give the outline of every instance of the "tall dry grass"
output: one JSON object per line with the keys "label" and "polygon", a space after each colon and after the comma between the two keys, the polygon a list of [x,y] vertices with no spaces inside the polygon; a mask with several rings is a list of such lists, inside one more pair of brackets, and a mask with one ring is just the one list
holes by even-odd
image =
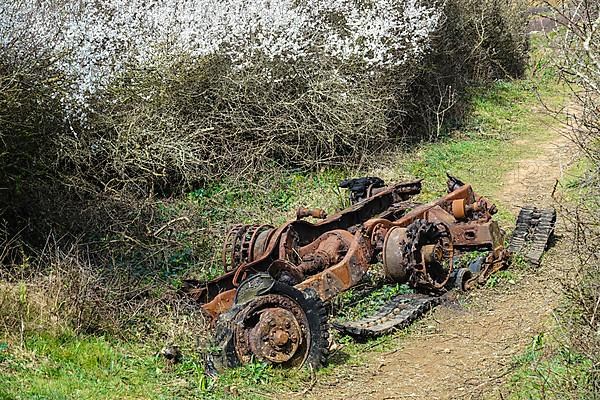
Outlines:
{"label": "tall dry grass", "polygon": [[[0,274],[0,335],[3,339],[21,343],[32,334],[59,335],[66,333],[85,334],[100,334],[123,339],[136,338],[150,345],[159,346],[166,343],[176,343],[187,350],[194,349],[205,339],[208,332],[207,320],[201,310],[188,298],[173,290],[164,282],[132,276],[128,271],[102,269],[90,262],[81,251],[81,246],[71,245],[64,250],[59,242],[50,242],[37,257],[27,257],[18,265],[4,265]],[[16,243],[0,243],[3,249]]]}

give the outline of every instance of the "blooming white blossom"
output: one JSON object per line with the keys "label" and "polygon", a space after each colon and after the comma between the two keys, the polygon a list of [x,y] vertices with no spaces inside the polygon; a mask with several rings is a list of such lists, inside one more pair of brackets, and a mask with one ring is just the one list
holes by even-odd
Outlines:
{"label": "blooming white blossom", "polygon": [[76,83],[70,96],[77,103],[84,104],[87,96],[105,87],[113,77],[131,63],[146,63],[152,60],[158,50],[176,53],[184,52],[193,56],[202,56],[216,53],[228,56],[237,67],[244,68],[258,55],[269,60],[287,62],[301,61],[318,62],[325,57],[342,62],[357,61],[373,68],[399,66],[410,60],[417,60],[428,50],[431,32],[436,29],[440,19],[440,7],[423,5],[420,0],[84,0],[72,1],[50,0],[17,0],[0,2],[0,49],[25,42],[28,47],[56,54],[59,68]]}

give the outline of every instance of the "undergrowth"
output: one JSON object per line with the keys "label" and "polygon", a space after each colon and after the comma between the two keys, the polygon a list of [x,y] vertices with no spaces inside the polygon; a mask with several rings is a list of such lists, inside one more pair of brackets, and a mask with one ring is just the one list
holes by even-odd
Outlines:
{"label": "undergrowth", "polygon": [[366,288],[367,290],[356,288],[351,289],[339,295],[334,301],[338,306],[335,312],[337,317],[341,320],[356,320],[373,314],[379,310],[382,306],[396,296],[401,294],[414,293],[414,290],[405,284],[389,284],[374,288]]}
{"label": "undergrowth", "polygon": [[596,398],[591,390],[593,384],[590,380],[589,370],[593,362],[585,355],[570,349],[550,334],[541,333],[533,337],[526,351],[513,359],[512,372],[508,383],[509,391],[508,399],[529,399],[533,400],[552,399],[592,399]]}

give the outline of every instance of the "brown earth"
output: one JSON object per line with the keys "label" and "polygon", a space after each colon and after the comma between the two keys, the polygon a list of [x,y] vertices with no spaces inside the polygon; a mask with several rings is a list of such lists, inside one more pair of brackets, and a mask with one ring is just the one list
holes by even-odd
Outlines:
{"label": "brown earth", "polygon": [[[552,323],[552,313],[559,299],[558,284],[568,266],[562,254],[568,252],[568,245],[559,239],[545,256],[541,267],[535,270],[515,271],[515,278],[494,288],[485,288],[474,291],[453,305],[439,307],[414,327],[409,335],[400,335],[394,339],[393,351],[385,353],[377,352],[366,354],[359,366],[339,366],[331,375],[321,378],[308,393],[303,393],[308,399],[331,399],[461,399],[502,398],[501,388],[512,370],[514,357],[524,352],[534,336],[548,330]],[[537,150],[531,158],[519,160],[503,180],[503,190],[491,196],[495,202],[507,205],[515,212],[524,204],[551,205],[554,186],[572,160],[574,153],[567,139],[556,132],[551,139],[541,143],[515,142],[515,145],[526,145]],[[560,226],[557,231],[560,239]]]}

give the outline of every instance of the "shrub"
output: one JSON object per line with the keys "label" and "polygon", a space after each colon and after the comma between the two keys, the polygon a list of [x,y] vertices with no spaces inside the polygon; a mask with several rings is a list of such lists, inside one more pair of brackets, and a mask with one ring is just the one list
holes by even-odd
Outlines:
{"label": "shrub", "polygon": [[[57,67],[74,82],[61,98],[71,117],[80,119],[56,141],[62,168],[75,178],[101,186],[124,180],[142,181],[145,190],[176,191],[238,173],[246,175],[266,163],[305,168],[360,161],[366,151],[409,138],[429,134],[421,129],[436,115],[436,134],[468,84],[521,72],[524,40],[511,6],[462,0],[443,2],[377,0],[369,2],[315,0],[255,3],[241,0],[202,4],[185,0],[165,2],[51,2],[33,3],[25,0],[2,10],[16,16],[9,21],[17,27],[4,36],[25,30],[25,37],[41,36],[47,52],[58,55]],[[31,15],[40,6],[46,15],[42,20]]]}
{"label": "shrub", "polygon": [[489,0],[480,1],[466,0],[449,0],[445,2],[443,16],[438,29],[432,36],[431,48],[420,64],[415,65],[412,78],[408,80],[408,91],[399,99],[405,111],[404,118],[397,121],[396,129],[407,131],[406,127],[417,127],[418,131],[428,139],[434,139],[442,133],[445,127],[458,125],[466,112],[468,112],[469,88],[499,79],[518,77],[525,71],[528,49],[526,3],[519,0],[504,2]]}
{"label": "shrub", "polygon": [[572,229],[571,236],[574,244],[573,251],[577,256],[578,262],[573,275],[565,282],[564,289],[570,305],[569,309],[563,317],[568,330],[573,348],[592,361],[588,372],[591,380],[588,390],[591,396],[597,396],[600,391],[600,312],[600,285],[598,279],[600,272],[600,255],[598,251],[598,244],[600,240],[600,4],[590,1],[578,0],[563,3],[560,7],[552,7],[556,14],[559,25],[564,32],[557,41],[561,56],[558,61],[562,79],[571,85],[576,112],[569,116],[570,129],[567,133],[572,141],[579,147],[586,159],[589,167],[582,176],[577,187],[575,199],[568,199],[562,205],[564,209],[563,216]]}
{"label": "shrub", "polygon": [[[522,72],[526,48],[522,8],[519,2],[407,0],[335,1],[325,0],[249,2],[245,0],[209,1],[174,0],[157,2],[123,0],[108,2],[82,0],[74,2],[22,0],[0,4],[0,56],[15,53],[10,62],[13,69],[28,66],[26,54],[47,63],[38,64],[44,71],[31,73],[40,83],[22,104],[36,105],[28,112],[4,108],[18,124],[24,114],[41,120],[18,136],[35,135],[34,149],[22,148],[30,163],[18,161],[14,170],[36,172],[11,181],[10,192],[20,194],[6,199],[8,229],[27,237],[28,241],[42,247],[49,231],[82,239],[106,263],[123,263],[133,257],[146,266],[152,255],[184,252],[186,244],[158,239],[152,232],[176,217],[164,207],[186,192],[224,180],[248,179],[276,169],[305,170],[335,165],[356,166],[387,146],[438,137],[450,121],[457,124],[468,106],[467,87]],[[12,147],[5,159],[15,160]]]}

